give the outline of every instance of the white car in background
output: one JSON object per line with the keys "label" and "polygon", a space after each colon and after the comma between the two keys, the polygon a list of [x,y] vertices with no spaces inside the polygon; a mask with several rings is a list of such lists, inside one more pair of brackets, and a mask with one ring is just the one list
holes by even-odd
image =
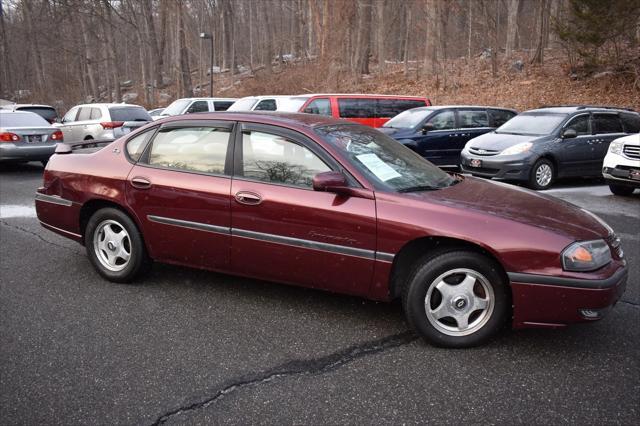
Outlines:
{"label": "white car in background", "polygon": [[620,195],[631,195],[636,188],[640,188],[640,134],[635,134],[619,138],[612,141],[609,147],[608,152],[603,162],[603,175],[613,194]]}
{"label": "white car in background", "polygon": [[143,107],[137,105],[120,103],[93,103],[89,104],[78,105],[72,108],[65,114],[60,123],[55,123],[54,126],[59,127],[63,134],[65,142],[79,142],[89,140],[103,141],[116,139],[152,121],[151,117]]}
{"label": "white car in background", "polygon": [[168,106],[158,115],[154,115],[153,118],[155,120],[166,117],[171,116],[194,113],[220,111],[225,111],[231,107],[236,102],[236,98],[182,98],[174,101]]}
{"label": "white car in background", "polygon": [[251,96],[242,98],[236,101],[227,111],[273,111],[294,112],[298,112],[307,99],[297,96],[289,96],[280,95],[276,96]]}

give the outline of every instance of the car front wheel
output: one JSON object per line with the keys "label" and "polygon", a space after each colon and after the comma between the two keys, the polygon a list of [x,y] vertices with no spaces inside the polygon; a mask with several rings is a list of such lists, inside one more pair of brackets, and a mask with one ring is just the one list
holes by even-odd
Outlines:
{"label": "car front wheel", "polygon": [[419,262],[405,286],[403,293],[403,305],[408,321],[428,342],[438,346],[456,348],[476,346],[485,342],[493,336],[504,326],[506,317],[510,307],[510,295],[505,280],[499,271],[499,266],[489,258],[471,251],[450,251],[425,258]]}
{"label": "car front wheel", "polygon": [[551,186],[555,179],[555,170],[554,166],[552,162],[546,159],[542,158],[537,161],[532,168],[529,180],[529,187],[536,190],[542,190],[547,189]]}
{"label": "car front wheel", "polygon": [[150,263],[141,235],[137,227],[130,217],[120,210],[113,208],[105,208],[99,210],[91,216],[86,228],[84,239],[87,252],[90,259],[95,268],[102,276],[110,281],[124,283],[130,282],[146,270]]}
{"label": "car front wheel", "polygon": [[610,191],[615,195],[624,196],[628,196],[632,194],[634,192],[635,188],[630,186],[619,185],[615,184],[609,184]]}

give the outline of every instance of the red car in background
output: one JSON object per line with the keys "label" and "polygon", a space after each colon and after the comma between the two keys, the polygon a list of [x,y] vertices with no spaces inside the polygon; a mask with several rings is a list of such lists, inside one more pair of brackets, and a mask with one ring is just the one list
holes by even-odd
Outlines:
{"label": "red car in background", "polygon": [[85,245],[90,261],[105,279],[128,283],[143,274],[152,260],[355,295],[376,300],[401,299],[408,320],[430,343],[450,347],[465,347],[483,343],[509,322],[514,327],[554,327],[602,318],[624,292],[628,271],[619,239],[601,219],[575,206],[528,190],[454,174],[448,174],[389,137],[369,127],[330,118],[305,114],[207,113],[159,120],[96,151],[75,151],[63,144],[49,162],[35,200],[38,218],[44,227]]}
{"label": "red car in background", "polygon": [[337,118],[341,118],[376,128],[381,127],[391,118],[406,110],[418,107],[431,106],[430,99],[422,97],[364,94],[314,94],[310,95],[297,96],[293,99],[305,101],[299,111],[306,113],[330,116]]}

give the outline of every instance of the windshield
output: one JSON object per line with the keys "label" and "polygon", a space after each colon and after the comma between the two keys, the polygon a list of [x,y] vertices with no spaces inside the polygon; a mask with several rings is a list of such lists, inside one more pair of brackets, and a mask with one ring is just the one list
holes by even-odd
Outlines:
{"label": "windshield", "polygon": [[434,111],[430,109],[420,108],[416,108],[404,111],[385,123],[382,127],[397,128],[414,128],[421,122],[430,114]]}
{"label": "windshield", "polygon": [[431,190],[447,187],[457,182],[454,178],[393,139],[372,128],[354,124],[338,124],[314,128],[315,132],[334,147],[378,189],[397,192],[410,192]]}
{"label": "windshield", "polygon": [[39,115],[35,113],[27,112],[9,112],[7,113],[0,113],[0,127],[48,127],[51,125],[46,120]]}
{"label": "windshield", "polygon": [[250,111],[252,107],[256,104],[257,100],[256,98],[244,98],[237,101],[232,105],[229,107],[227,111]]}
{"label": "windshield", "polygon": [[298,97],[296,98],[284,98],[279,100],[278,111],[291,112],[296,112],[300,111],[300,109],[304,104],[308,98],[302,98]]}
{"label": "windshield", "polygon": [[553,130],[559,126],[562,121],[566,118],[567,114],[559,114],[543,113],[539,114],[533,113],[525,113],[516,116],[509,120],[495,131],[495,133],[504,133],[524,135],[533,135],[537,136],[550,134]]}
{"label": "windshield", "polygon": [[187,105],[192,101],[188,99],[180,99],[175,101],[162,111],[161,116],[170,116],[182,114]]}

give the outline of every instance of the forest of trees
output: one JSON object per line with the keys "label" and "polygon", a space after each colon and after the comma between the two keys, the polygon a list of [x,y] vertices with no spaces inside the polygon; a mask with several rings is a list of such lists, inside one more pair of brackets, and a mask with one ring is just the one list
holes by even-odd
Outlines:
{"label": "forest of trees", "polygon": [[[312,72],[326,74],[326,90],[333,90],[342,79],[359,79],[373,71],[382,74],[389,63],[401,63],[416,79],[423,75],[446,75],[446,61],[456,58],[484,56],[490,60],[494,76],[499,65],[498,58],[508,59],[516,52],[528,63],[544,63],[546,47],[563,48],[571,65],[596,67],[604,65],[639,68],[640,4],[637,0],[0,0],[2,7],[0,23],[0,97],[16,101],[76,103],[80,101],[121,101],[126,91],[138,92],[136,103],[152,106],[166,104],[169,98],[209,94],[209,71],[216,73],[214,92],[254,73],[274,73],[288,66],[307,66]],[[210,40],[199,37],[202,32],[212,35],[214,68],[210,70]]]}

